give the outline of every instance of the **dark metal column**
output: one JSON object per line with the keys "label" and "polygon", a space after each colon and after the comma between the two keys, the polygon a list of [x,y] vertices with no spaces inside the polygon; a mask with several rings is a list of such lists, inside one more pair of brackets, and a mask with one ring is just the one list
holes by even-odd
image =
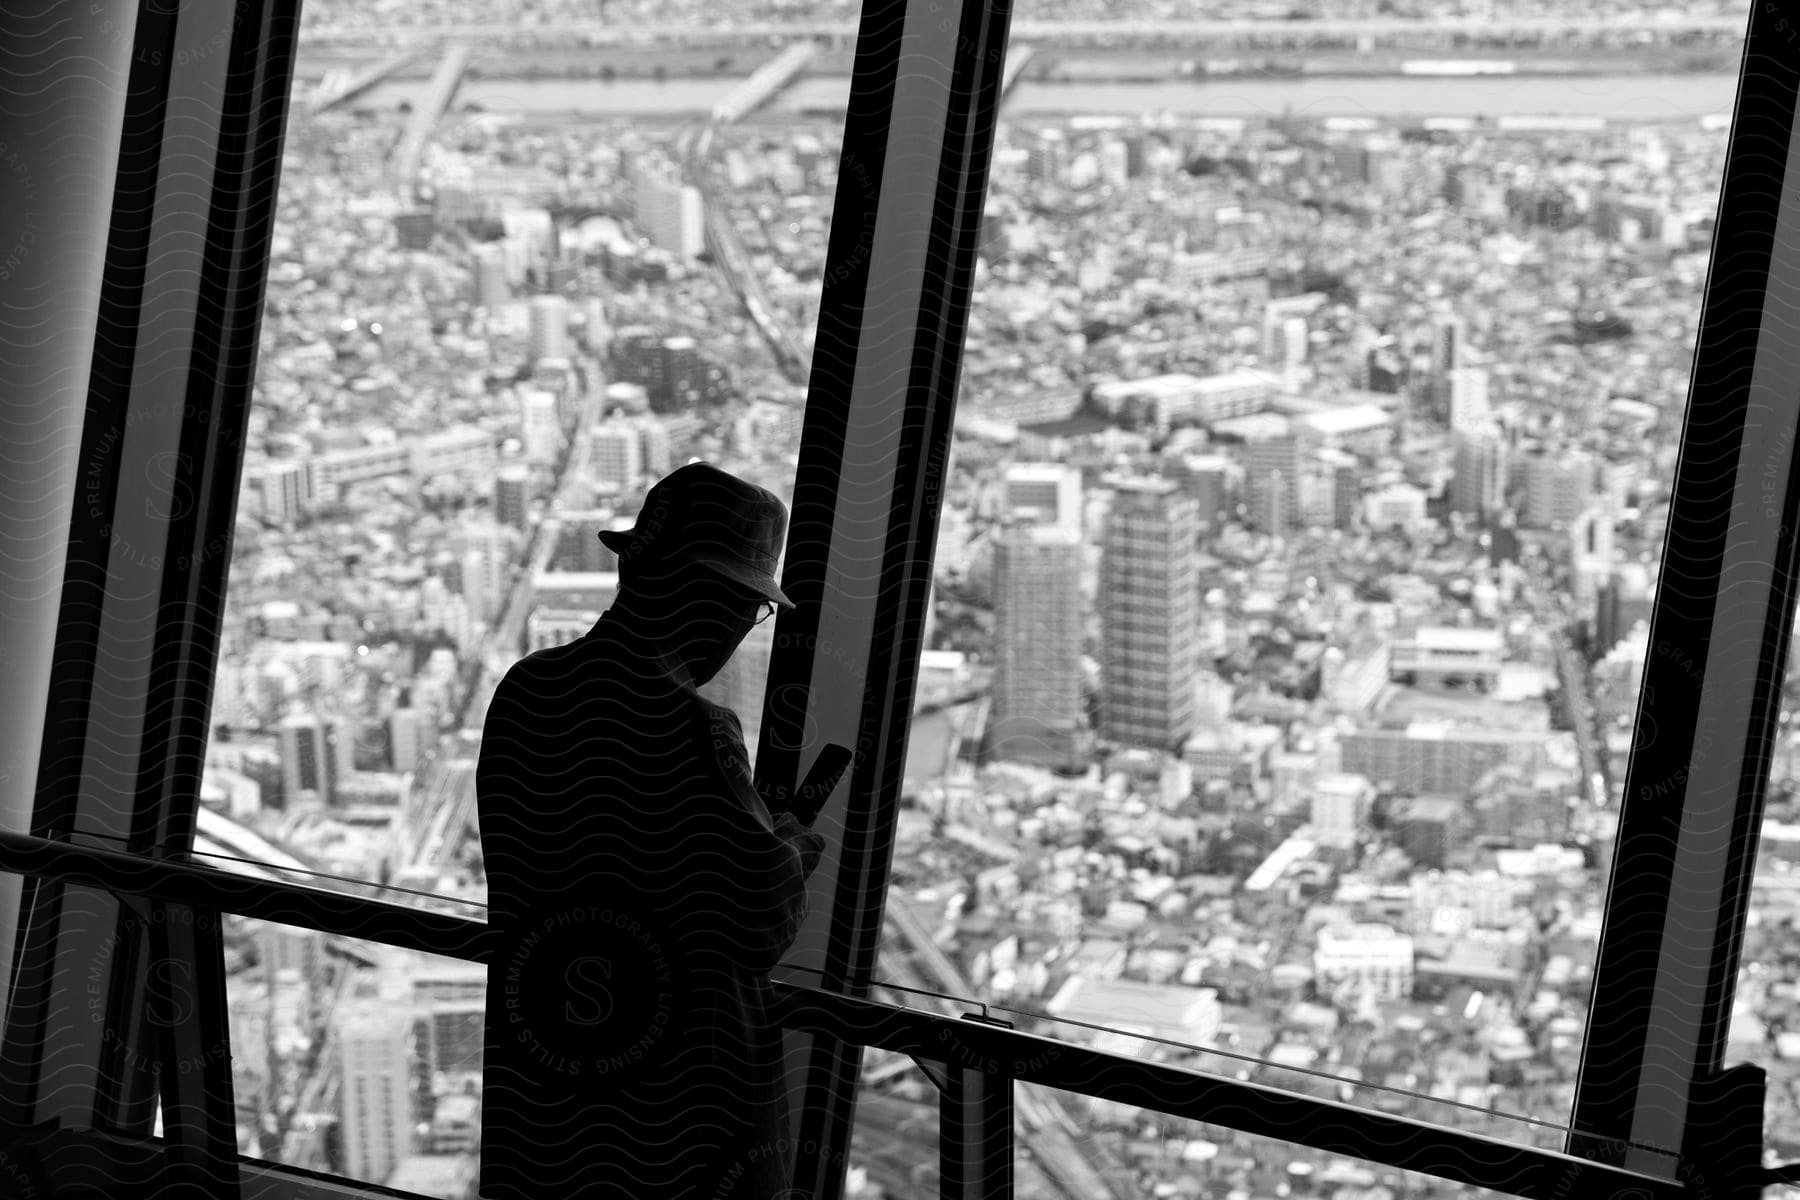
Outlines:
{"label": "dark metal column", "polygon": [[150,901],[150,941],[149,1016],[157,1062],[162,1066],[160,1098],[170,1155],[171,1181],[210,1197],[232,1197],[238,1195],[237,1130],[222,922],[219,912],[159,901]]}
{"label": "dark metal column", "polygon": [[[1011,0],[869,0],[864,9],[845,131],[783,584],[800,607],[778,619],[757,765],[763,778],[792,788],[825,743],[842,743],[856,752],[848,781],[817,819],[829,847],[812,880],[812,913],[788,961],[808,982],[866,996],[876,959],[948,456],[960,362],[1004,60]],[[835,1200],[843,1188],[862,1050],[828,1038],[796,1034],[787,1038],[790,1092],[797,1114],[794,1189],[817,1200]]]}
{"label": "dark metal column", "polygon": [[[186,0],[178,5],[127,6],[137,21],[103,21],[90,30],[94,55],[128,64],[129,75],[105,81],[122,130],[97,161],[94,141],[66,120],[44,126],[64,139],[45,147],[49,162],[80,162],[110,211],[86,249],[100,285],[84,319],[94,329],[76,474],[66,487],[74,506],[66,545],[39,550],[39,557],[64,566],[31,829],[39,835],[154,857],[180,856],[191,846],[281,157],[298,13],[294,0]],[[162,1070],[200,1072],[203,1060],[160,1061],[151,1007],[154,952],[149,926],[110,897],[79,886],[44,886],[33,893],[0,1075],[5,1115],[31,1125],[47,1122],[149,1133]],[[44,56],[73,55],[65,12],[56,44],[44,43]],[[62,268],[82,262],[72,248]]]}
{"label": "dark metal column", "polygon": [[1800,351],[1793,324],[1800,309],[1800,145],[1795,124],[1800,21],[1785,4],[1753,4],[1664,551],[1622,805],[1568,1150],[1667,1178],[1686,1173],[1693,1142],[1686,1132],[1723,1062],[1795,602],[1800,486],[1794,467]]}
{"label": "dark metal column", "polygon": [[[77,522],[82,425],[111,209],[114,163],[121,136],[137,0],[94,0],[77,5],[13,6],[0,15],[0,80],[37,79],[34,88],[12,88],[0,112],[0,297],[32,316],[0,332],[0,484],[0,560],[7,564],[0,589],[0,753],[0,830],[29,832],[51,683],[52,655],[62,601],[62,565],[72,520]],[[0,874],[0,1042],[5,1040],[22,917],[40,892],[58,892],[56,885]],[[0,1118],[17,1118],[17,1093],[0,1085]],[[82,70],[48,70],[47,63],[74,56]],[[0,1050],[0,1080],[11,1079],[12,1056]]]}
{"label": "dark metal column", "polygon": [[[978,1060],[976,1055],[951,1053],[946,1058],[946,1085],[940,1096],[940,1195],[943,1200],[1011,1200],[1015,1165],[1013,1081],[997,1060]],[[965,1013],[962,1019],[1011,1030],[1012,1026],[1008,1021]]]}

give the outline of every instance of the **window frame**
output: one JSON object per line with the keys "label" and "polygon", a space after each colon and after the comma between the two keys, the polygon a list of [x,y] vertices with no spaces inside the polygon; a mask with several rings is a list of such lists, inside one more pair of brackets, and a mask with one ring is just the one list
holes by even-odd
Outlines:
{"label": "window frame", "polygon": [[[158,865],[190,852],[298,30],[296,0],[191,0],[173,15],[106,0],[83,15],[87,37],[129,28],[107,59],[131,81],[124,90],[89,81],[97,128],[119,130],[104,275],[91,300],[65,279],[67,305],[98,304],[85,390],[79,447],[67,460],[61,516],[72,528],[63,583],[34,610],[57,619],[54,655],[14,690],[46,698],[32,812],[7,818],[73,851],[80,836],[104,839]],[[1800,483],[1792,469],[1794,424],[1764,407],[1780,339],[1763,331],[1786,197],[1758,190],[1760,145],[1794,137],[1795,33],[1781,3],[1753,3],[1663,562],[1703,584],[1699,597],[1659,589],[1613,864],[1657,856],[1669,872],[1611,871],[1590,1026],[1630,1034],[1584,1044],[1569,1151],[1605,1166],[1606,1146],[1717,1075],[1728,1019],[1794,603]],[[798,777],[808,728],[851,733],[867,748],[821,818],[837,840],[814,880],[815,912],[788,967],[815,971],[849,1002],[868,1003],[943,486],[968,293],[1010,8],[1006,0],[957,6],[934,28],[900,19],[908,0],[872,0],[863,17],[844,161],[864,160],[884,191],[906,182],[892,167],[894,103],[931,104],[938,173],[928,206],[851,195],[842,170],[833,228],[785,583],[804,608],[779,617],[760,759],[773,778]],[[71,874],[32,874],[16,910],[0,907],[0,931],[16,954],[7,1000],[0,1115],[28,1126],[52,1119],[148,1134],[155,1086],[119,1063],[150,1061],[148,945],[132,934],[128,907]],[[877,577],[849,582],[843,564],[849,440],[883,386],[866,356],[862,311],[903,290],[921,323],[897,373],[912,391],[901,415]],[[801,1130],[840,1152],[848,1147],[860,1048],[833,1036],[789,1046],[790,1062],[804,1064]],[[128,947],[108,967],[103,1015],[126,1030],[114,1050],[51,1022],[107,939]],[[1696,754],[1703,701],[1752,671],[1752,699],[1726,730],[1712,705],[1713,735],[1743,749],[1729,782],[1690,780],[1722,760]],[[1777,513],[1754,469],[1724,477],[1691,447],[1724,423],[1743,456],[1773,445],[1787,472]],[[1732,596],[1761,620],[1734,658],[1687,634],[1718,616],[1721,591],[1761,565],[1753,597]],[[880,271],[929,251],[951,256],[950,285],[928,302],[924,279]],[[1668,911],[1701,909],[1711,937],[1701,946],[1664,945]],[[391,917],[445,954],[444,915],[401,909]],[[840,1194],[845,1157],[839,1153],[811,1182],[824,1200]],[[1655,1132],[1693,1163],[1704,1149],[1680,1123]],[[35,1083],[51,1067],[80,1073],[51,1103]],[[1679,992],[1681,1024],[1650,1019],[1655,996]],[[1646,1065],[1656,1038],[1677,1061],[1653,1081]],[[118,673],[138,628],[146,664],[137,675]],[[190,908],[236,894],[220,872]],[[1736,539],[1735,514],[1762,515],[1756,541]],[[100,688],[110,706],[126,696],[133,717],[101,721]],[[896,64],[927,46],[937,75]],[[1713,844],[1680,822],[1727,821]],[[871,300],[870,277],[910,281]],[[35,135],[47,161],[64,146],[52,132]],[[173,373],[147,369],[172,349],[183,357]],[[313,897],[301,911],[322,923],[330,903]],[[1680,779],[1680,811],[1656,786]],[[9,833],[6,869],[26,870]],[[866,247],[844,216],[873,225]],[[204,183],[192,176],[194,158],[213,164]],[[63,246],[92,250],[72,227]],[[97,798],[130,795],[129,809]],[[172,453],[175,471],[150,471]]]}

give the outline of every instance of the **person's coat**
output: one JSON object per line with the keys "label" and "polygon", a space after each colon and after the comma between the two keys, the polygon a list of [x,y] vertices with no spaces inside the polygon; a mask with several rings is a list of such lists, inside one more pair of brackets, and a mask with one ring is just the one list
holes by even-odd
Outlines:
{"label": "person's coat", "polygon": [[561,1200],[607,1196],[677,1200],[769,1200],[789,1186],[790,1152],[779,1030],[768,1026],[769,972],[792,942],[806,911],[805,882],[823,843],[787,816],[776,822],[754,789],[737,715],[701,697],[674,662],[632,639],[609,612],[579,641],[529,655],[510,670],[494,694],[484,727],[477,776],[481,844],[488,885],[491,946],[483,1077],[480,1194],[490,1200]]}

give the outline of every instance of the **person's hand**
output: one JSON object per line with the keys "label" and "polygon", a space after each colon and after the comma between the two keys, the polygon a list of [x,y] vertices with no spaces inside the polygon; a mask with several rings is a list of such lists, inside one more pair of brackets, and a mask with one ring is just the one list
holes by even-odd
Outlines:
{"label": "person's hand", "polygon": [[791,813],[783,812],[774,818],[773,827],[776,834],[796,846],[801,855],[804,873],[810,875],[815,868],[822,854],[825,844],[824,838],[804,825]]}

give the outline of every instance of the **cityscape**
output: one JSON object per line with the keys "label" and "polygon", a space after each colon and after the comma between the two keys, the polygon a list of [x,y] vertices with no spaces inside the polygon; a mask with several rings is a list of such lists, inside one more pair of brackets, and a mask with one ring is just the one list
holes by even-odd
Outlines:
{"label": "cityscape", "polygon": [[[1724,167],[1736,58],[1689,109],[1606,59],[1602,76],[1546,75],[1495,101],[1435,58],[1441,90],[1396,112],[1304,106],[1221,117],[1204,100],[1127,113],[1079,47],[1013,38],[984,214],[876,990],[883,999],[957,1015],[987,1005],[1020,1029],[1555,1148],[1567,1133]],[[697,457],[793,499],[849,84],[808,28],[857,20],[852,6],[805,1],[736,9],[740,21],[792,27],[780,45],[749,39],[731,71],[684,73],[693,51],[666,45],[669,84],[569,75],[552,106],[469,100],[492,50],[454,39],[307,67],[308,46],[366,27],[492,24],[495,9],[446,0],[421,7],[308,4],[283,172],[195,850],[220,866],[480,917],[485,894],[473,784],[487,699],[520,656],[583,636],[616,595],[616,562],[594,534],[631,525],[650,482]],[[240,1152],[431,1196],[475,1196],[486,968],[229,916],[227,954]],[[1107,1102],[1018,1084],[1020,1197],[1447,1197],[1470,1189]],[[1800,733],[1783,713],[1727,1058],[1767,1068],[1770,1151],[1799,1154]],[[845,1196],[907,1200],[937,1192],[936,1087],[909,1057],[866,1049]],[[1209,20],[1561,18],[1600,12],[1544,3],[1382,4],[1226,5]],[[739,712],[754,757],[776,622],[762,623],[705,693]],[[700,25],[699,10],[611,4],[579,19]],[[573,5],[503,4],[518,29],[552,27]],[[1100,22],[1116,10],[1056,3],[1014,18]],[[1748,13],[1611,3],[1656,22]],[[1120,20],[1184,20],[1178,5],[1143,3]],[[1045,62],[1081,75],[1061,93]]]}

